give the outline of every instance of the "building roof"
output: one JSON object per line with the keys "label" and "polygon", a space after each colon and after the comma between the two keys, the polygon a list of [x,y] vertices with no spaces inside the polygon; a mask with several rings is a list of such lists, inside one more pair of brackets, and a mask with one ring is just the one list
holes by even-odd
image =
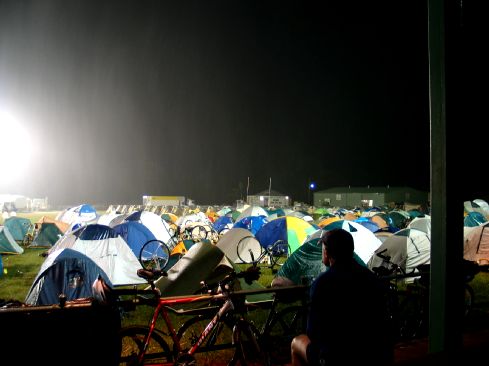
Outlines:
{"label": "building roof", "polygon": [[267,195],[274,196],[288,196],[280,192],[273,190],[270,191],[270,195],[268,189],[259,192],[255,194],[249,195],[250,196],[269,196]]}
{"label": "building roof", "polygon": [[409,187],[405,186],[394,186],[396,187],[390,186],[344,186],[342,187],[334,187],[319,191],[315,193],[346,193],[350,192],[355,193],[377,193],[398,192],[415,191],[422,192],[426,192]]}

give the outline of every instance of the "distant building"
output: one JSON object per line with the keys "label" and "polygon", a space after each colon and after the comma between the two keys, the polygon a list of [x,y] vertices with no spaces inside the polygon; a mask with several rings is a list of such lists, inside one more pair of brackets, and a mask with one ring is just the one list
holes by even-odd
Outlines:
{"label": "distant building", "polygon": [[273,206],[274,207],[283,207],[290,206],[290,201],[291,203],[290,197],[279,192],[272,190],[269,192],[268,190],[264,190],[254,195],[247,195],[247,204],[252,205],[269,207]]}
{"label": "distant building", "polygon": [[19,210],[24,210],[28,209],[28,206],[30,202],[30,199],[22,195],[12,194],[0,194],[0,212],[13,212]]}
{"label": "distant building", "polygon": [[[187,201],[185,197],[183,196],[143,196],[143,205],[146,206],[176,206],[185,205]],[[189,199],[188,201],[191,201],[193,204],[193,201]]]}
{"label": "distant building", "polygon": [[358,207],[370,207],[394,204],[411,205],[425,205],[429,200],[429,192],[414,189],[410,187],[370,186],[364,187],[335,187],[313,193],[314,206],[318,207],[325,206],[332,206],[349,208]]}
{"label": "distant building", "polygon": [[49,207],[48,201],[48,197],[44,197],[46,198],[32,198],[30,207],[31,211],[38,211],[47,210]]}

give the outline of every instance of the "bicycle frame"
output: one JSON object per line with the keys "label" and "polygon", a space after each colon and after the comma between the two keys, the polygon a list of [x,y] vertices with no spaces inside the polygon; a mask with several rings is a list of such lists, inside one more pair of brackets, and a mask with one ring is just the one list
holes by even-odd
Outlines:
{"label": "bicycle frame", "polygon": [[[182,351],[177,334],[169,315],[169,309],[171,306],[212,300],[222,298],[222,295],[195,295],[191,296],[183,296],[164,298],[160,298],[149,323],[148,331],[144,339],[142,348],[138,356],[138,364],[142,365],[148,348],[151,337],[156,328],[157,320],[161,316],[167,328],[173,343],[176,348],[177,352],[176,356],[178,357]],[[186,353],[192,357],[193,355],[219,320],[218,315],[223,312],[221,308],[219,312],[215,317],[208,327],[197,343]],[[168,363],[168,365],[173,365],[173,361],[172,363]],[[158,363],[157,365],[167,365]]]}
{"label": "bicycle frame", "polygon": [[[230,311],[234,310],[234,304],[229,297],[225,302],[220,308],[218,312],[211,320],[197,341],[190,349],[187,353],[187,355],[193,356],[206,338],[218,323],[222,317]],[[180,345],[178,342],[179,353],[181,353]]]}
{"label": "bicycle frame", "polygon": [[[193,359],[194,355],[202,344],[213,330],[228,313],[232,312],[235,308],[233,300],[232,291],[225,286],[220,285],[222,292],[214,295],[200,295],[182,296],[163,298],[158,297],[156,306],[149,324],[147,332],[145,332],[143,341],[137,356],[137,364],[151,365],[144,361],[150,342],[155,331],[158,319],[161,316],[167,328],[173,343],[173,356],[177,357],[177,361],[182,358]],[[171,307],[176,305],[186,304],[206,301],[224,301],[218,308],[217,312],[212,318],[194,343],[183,353],[179,337],[171,320],[169,315],[169,311],[175,311]],[[138,302],[146,303],[154,305],[154,299],[150,300],[139,297]],[[175,363],[156,363],[153,365],[172,365]],[[192,310],[189,312],[202,313],[202,310]],[[234,345],[234,335],[232,341]],[[210,308],[211,311],[216,308]],[[156,292],[152,289],[152,293]],[[180,363],[185,365],[185,362]]]}

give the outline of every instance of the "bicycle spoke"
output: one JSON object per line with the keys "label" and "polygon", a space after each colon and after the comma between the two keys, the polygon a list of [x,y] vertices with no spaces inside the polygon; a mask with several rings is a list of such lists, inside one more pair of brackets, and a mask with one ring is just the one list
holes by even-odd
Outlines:
{"label": "bicycle spoke", "polygon": [[144,269],[150,270],[154,269],[159,270],[163,270],[166,266],[169,260],[170,253],[168,247],[162,241],[158,240],[150,240],[143,245],[140,251],[139,260]]}
{"label": "bicycle spoke", "polygon": [[[227,360],[231,360],[235,352],[235,347],[232,343],[232,328],[224,322],[220,322],[216,326],[193,355],[198,365],[227,364]],[[197,316],[184,323],[178,332],[178,337],[180,341],[180,346],[183,352],[187,352],[197,341],[210,321],[212,317],[202,316]]]}
{"label": "bicycle spoke", "polygon": [[[137,364],[137,359],[139,354],[142,350],[144,345],[144,338],[149,331],[149,327],[132,326],[121,329],[120,335],[121,345],[120,365],[133,365]],[[144,358],[144,363],[163,363],[172,362],[173,356],[168,345],[158,333],[153,332]]]}
{"label": "bicycle spoke", "polygon": [[244,320],[240,320],[233,335],[234,340],[237,345],[235,358],[233,360],[235,364],[250,365],[269,365],[268,356],[265,347],[260,346],[260,334],[253,324]]}
{"label": "bicycle spoke", "polygon": [[239,259],[242,263],[250,264],[258,262],[262,259],[263,255],[263,248],[256,238],[252,236],[245,236],[238,242],[237,247],[237,255]]}
{"label": "bicycle spoke", "polygon": [[267,347],[272,363],[277,364],[290,363],[290,344],[293,338],[297,335],[305,332],[306,317],[307,315],[305,309],[300,306],[291,306],[279,312],[271,323],[269,334],[264,335],[264,345]]}

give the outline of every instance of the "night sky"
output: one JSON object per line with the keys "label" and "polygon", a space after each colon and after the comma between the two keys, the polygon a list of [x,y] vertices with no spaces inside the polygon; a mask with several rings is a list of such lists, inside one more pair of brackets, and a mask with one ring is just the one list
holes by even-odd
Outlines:
{"label": "night sky", "polygon": [[15,193],[35,197],[49,197],[50,204],[80,204],[141,203],[141,195],[176,195],[190,197],[198,204],[229,204],[245,196],[249,176],[251,194],[271,188],[300,201],[307,200],[309,180],[316,181],[318,190],[339,186],[399,185],[428,190],[430,183],[430,143],[427,14],[425,1],[354,2],[264,1],[36,1],[0,0],[0,108],[15,116],[30,135],[31,157],[14,180],[6,180],[7,170],[0,171],[0,193]]}

